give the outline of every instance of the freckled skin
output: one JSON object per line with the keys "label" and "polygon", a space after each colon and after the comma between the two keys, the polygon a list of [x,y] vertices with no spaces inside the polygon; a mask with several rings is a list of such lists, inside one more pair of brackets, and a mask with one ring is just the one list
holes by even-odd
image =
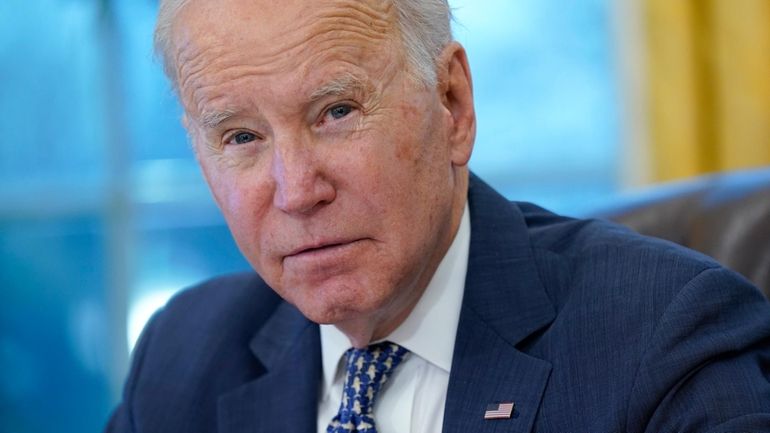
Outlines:
{"label": "freckled skin", "polygon": [[[416,82],[407,72],[391,7],[388,1],[337,0],[272,2],[257,0],[194,0],[181,11],[173,26],[177,80],[188,129],[203,173],[241,251],[259,274],[282,297],[299,308],[311,321],[336,324],[358,348],[389,333],[406,318],[426,287],[457,231],[467,192],[467,166],[475,133],[470,75],[462,46],[449,43],[438,63],[439,85],[432,89]],[[350,76],[364,84],[353,90],[311,98],[316,91],[331,80]],[[208,113],[225,111],[232,114],[215,128],[204,127],[202,120]],[[245,132],[243,144],[233,137]]]}

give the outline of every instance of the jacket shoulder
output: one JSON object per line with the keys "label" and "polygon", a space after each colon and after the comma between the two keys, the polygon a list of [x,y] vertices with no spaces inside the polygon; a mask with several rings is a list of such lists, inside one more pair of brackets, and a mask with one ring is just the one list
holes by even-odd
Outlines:
{"label": "jacket shoulder", "polygon": [[[581,220],[558,216],[532,205],[519,205],[525,220],[534,262],[540,279],[556,311],[555,319],[547,328],[527,342],[526,350],[531,356],[547,360],[553,367],[550,382],[553,391],[546,394],[542,403],[539,429],[545,431],[705,431],[719,424],[729,431],[761,431],[756,426],[767,421],[769,383],[763,380],[757,360],[768,353],[770,306],[759,291],[740,275],[723,267],[709,257],[669,242],[640,235],[616,224],[599,220]],[[559,416],[579,406],[581,413],[594,415],[575,418]],[[724,397],[726,388],[735,392],[728,398]]]}
{"label": "jacket shoulder", "polygon": [[248,272],[216,277],[185,289],[173,296],[159,314],[159,327],[166,325],[173,329],[177,328],[184,332],[215,327],[224,321],[231,327],[243,322],[253,333],[255,323],[267,318],[281,300],[256,273]]}
{"label": "jacket shoulder", "polygon": [[607,220],[592,218],[582,219],[559,215],[529,203],[517,203],[525,220],[533,246],[538,249],[545,249],[564,254],[584,253],[595,248],[616,245],[633,253],[641,249],[652,249],[662,253],[680,254],[707,267],[720,266],[712,258],[669,241],[642,235],[624,226]]}
{"label": "jacket shoulder", "polygon": [[123,400],[113,417],[114,426],[121,422],[131,425],[130,429],[117,427],[110,431],[156,431],[179,432],[216,431],[216,408],[218,396],[256,378],[264,372],[264,368],[250,351],[249,342],[283,301],[254,272],[219,277],[181,291],[154,315],[146,327],[132,356],[132,366],[124,388]]}
{"label": "jacket shoulder", "polygon": [[690,282],[703,272],[716,269],[729,274],[733,280],[741,280],[740,276],[726,269],[709,257],[667,241],[641,235],[625,227],[607,221],[595,219],[577,219],[557,215],[533,205],[525,204],[520,206],[526,222],[533,258],[541,281],[556,310],[566,317],[587,314],[587,306],[593,306],[592,314],[615,316],[615,323],[627,325],[648,335],[667,307]]}
{"label": "jacket shoulder", "polygon": [[[539,262],[550,260],[555,260],[568,267],[571,274],[580,275],[577,271],[586,268],[593,269],[592,278],[621,273],[626,274],[625,283],[636,280],[628,273],[638,272],[635,276],[641,278],[660,274],[663,279],[673,282],[672,286],[680,286],[699,273],[707,269],[722,267],[715,260],[705,255],[668,241],[639,234],[624,226],[601,219],[579,219],[558,215],[531,204],[518,204],[524,217],[534,254]],[[683,280],[675,282],[677,276],[681,276]],[[598,269],[602,269],[605,273],[597,273]]]}

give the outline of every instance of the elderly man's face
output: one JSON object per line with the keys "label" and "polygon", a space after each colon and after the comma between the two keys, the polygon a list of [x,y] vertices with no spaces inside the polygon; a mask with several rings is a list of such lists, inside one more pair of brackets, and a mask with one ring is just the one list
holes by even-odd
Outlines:
{"label": "elderly man's face", "polygon": [[[452,240],[463,209],[467,172],[465,168],[473,140],[473,115],[467,66],[461,47],[452,44],[439,68],[440,86],[428,89],[408,75],[391,8],[387,1],[336,0],[312,1],[209,0],[192,2],[176,20],[174,36],[178,81],[188,126],[202,170],[238,244],[250,263],[272,288],[312,320],[347,327],[374,324],[375,332],[390,332],[415,305]],[[451,86],[466,88],[452,93]]]}

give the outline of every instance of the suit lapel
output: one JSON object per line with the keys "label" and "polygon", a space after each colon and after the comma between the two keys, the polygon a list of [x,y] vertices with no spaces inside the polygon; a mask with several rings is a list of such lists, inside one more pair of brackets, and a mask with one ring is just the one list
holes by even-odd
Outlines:
{"label": "suit lapel", "polygon": [[265,367],[267,373],[219,398],[219,432],[226,433],[268,432],[272,431],[305,433],[316,431],[317,406],[321,373],[321,353],[318,327],[306,319],[291,305],[284,303],[276,311],[267,323],[252,340],[250,346],[254,354]]}
{"label": "suit lapel", "polygon": [[[488,432],[498,431],[513,432],[529,432],[533,425],[551,369],[549,362],[532,357],[517,349],[516,345],[532,334],[550,323],[556,314],[538,276],[524,219],[519,210],[474,176],[470,183],[469,200],[472,227],[468,270],[449,383],[443,429],[443,433]],[[510,420],[484,420],[484,414],[487,404],[515,402],[515,412]]]}

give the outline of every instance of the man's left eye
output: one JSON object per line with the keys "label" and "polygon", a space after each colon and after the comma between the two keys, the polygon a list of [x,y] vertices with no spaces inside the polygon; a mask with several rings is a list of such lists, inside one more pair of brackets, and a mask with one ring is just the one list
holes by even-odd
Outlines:
{"label": "man's left eye", "polygon": [[329,109],[328,114],[334,119],[340,119],[350,114],[353,109],[350,105],[342,104],[333,107]]}

